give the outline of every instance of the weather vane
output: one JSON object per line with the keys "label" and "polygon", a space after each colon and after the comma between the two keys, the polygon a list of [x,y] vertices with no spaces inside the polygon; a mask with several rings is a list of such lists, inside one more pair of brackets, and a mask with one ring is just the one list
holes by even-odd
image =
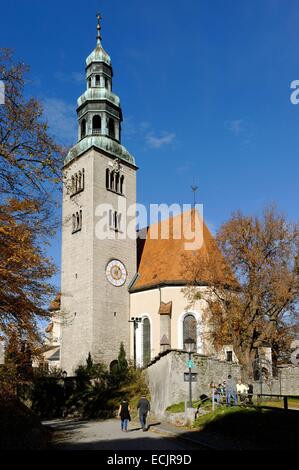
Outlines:
{"label": "weather vane", "polygon": [[100,13],[96,13],[98,14],[96,16],[98,20],[97,29],[97,43],[100,44],[101,44],[102,37],[101,36],[101,23],[100,23],[102,18]]}

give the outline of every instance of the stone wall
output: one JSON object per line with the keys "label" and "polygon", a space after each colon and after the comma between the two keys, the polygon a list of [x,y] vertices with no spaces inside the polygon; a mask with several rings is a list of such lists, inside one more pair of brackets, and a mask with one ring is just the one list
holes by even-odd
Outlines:
{"label": "stone wall", "polygon": [[[186,362],[188,359],[188,354],[182,351],[169,351],[146,369],[146,374],[151,395],[151,400],[152,410],[157,417],[163,417],[167,407],[173,404],[188,400],[189,396],[189,383],[184,381],[184,373],[189,371]],[[230,374],[237,380],[241,377],[241,368],[239,364],[222,361],[198,354],[193,354],[192,359],[195,365],[191,372],[197,372],[197,381],[192,383],[192,400],[198,400],[201,394],[210,395],[210,390],[209,385],[211,382],[220,383]]]}
{"label": "stone wall", "polygon": [[[182,351],[174,350],[163,355],[149,366],[145,371],[151,395],[152,412],[159,418],[165,416],[165,410],[169,406],[189,399],[189,382],[184,382],[184,372],[189,372],[186,363],[188,359],[188,354]],[[241,366],[238,364],[219,360],[209,357],[197,354],[193,354],[192,359],[195,365],[191,372],[197,372],[197,381],[192,383],[192,400],[198,400],[201,394],[210,395],[211,391],[209,385],[211,382],[220,383],[230,374],[234,377],[236,381],[241,377]],[[289,365],[278,368],[278,376],[262,384],[262,393],[293,395],[299,395],[299,367]],[[254,393],[260,393],[261,388],[260,383],[254,382]]]}

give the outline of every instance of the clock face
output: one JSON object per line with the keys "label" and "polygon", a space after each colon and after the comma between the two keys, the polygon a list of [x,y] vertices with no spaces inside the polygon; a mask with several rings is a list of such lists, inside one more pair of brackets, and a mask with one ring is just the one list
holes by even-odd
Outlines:
{"label": "clock face", "polygon": [[126,281],[127,276],[127,272],[125,267],[123,263],[118,260],[111,260],[108,264],[106,268],[106,274],[107,278],[112,285],[117,286],[122,286]]}

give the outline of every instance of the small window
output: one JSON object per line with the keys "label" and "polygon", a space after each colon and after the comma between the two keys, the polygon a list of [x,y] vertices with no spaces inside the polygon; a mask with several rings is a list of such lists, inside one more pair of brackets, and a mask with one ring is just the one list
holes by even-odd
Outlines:
{"label": "small window", "polygon": [[91,77],[89,77],[88,82],[88,88],[91,88],[92,86],[92,82]]}
{"label": "small window", "polygon": [[84,118],[81,122],[81,139],[85,137],[86,135],[86,121]]}
{"label": "small window", "polygon": [[93,130],[93,134],[95,134],[97,135],[101,133],[101,117],[99,115],[95,115],[93,118],[92,123]]}
{"label": "small window", "polygon": [[113,190],[114,190],[114,172],[113,170],[110,174],[110,189]]}
{"label": "small window", "polygon": [[120,178],[120,194],[124,194],[124,176],[123,174]]}
{"label": "small window", "polygon": [[109,118],[108,129],[108,131],[109,137],[114,138],[115,138],[115,124],[113,119],[111,118]]}
{"label": "small window", "polygon": [[109,169],[106,169],[106,189],[109,189],[110,187],[110,173]]}
{"label": "small window", "polygon": [[81,230],[82,228],[82,210],[79,211],[72,215],[72,233],[75,233]]}
{"label": "small window", "polygon": [[95,78],[95,82],[96,86],[100,86],[100,75],[96,75]]}
{"label": "small window", "polygon": [[233,358],[232,353],[232,351],[226,351],[226,361],[228,362],[232,362]]}
{"label": "small window", "polygon": [[115,191],[118,192],[119,192],[119,189],[120,177],[119,173],[116,173],[115,178]]}

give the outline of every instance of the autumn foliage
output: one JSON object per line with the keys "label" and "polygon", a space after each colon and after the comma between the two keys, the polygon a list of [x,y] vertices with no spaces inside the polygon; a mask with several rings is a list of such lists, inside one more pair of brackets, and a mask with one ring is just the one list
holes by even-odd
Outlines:
{"label": "autumn foliage", "polygon": [[60,180],[60,171],[63,161],[64,149],[55,143],[49,132],[47,124],[43,120],[43,110],[41,104],[34,98],[25,98],[24,88],[26,83],[25,78],[29,68],[22,63],[14,63],[12,51],[0,48],[0,78],[5,84],[5,104],[0,105],[0,336],[8,345],[12,337],[16,339],[15,344],[30,344],[33,350],[39,338],[39,320],[48,317],[47,307],[53,290],[49,280],[55,271],[53,264],[45,255],[45,244],[50,236],[54,234],[57,223],[57,199],[60,193],[55,189]]}
{"label": "autumn foliage", "polygon": [[252,376],[254,361],[260,347],[266,345],[272,348],[274,362],[284,355],[287,350],[298,319],[299,283],[298,255],[299,251],[299,231],[297,225],[288,223],[284,215],[278,213],[274,206],[266,209],[261,217],[246,216],[239,212],[235,213],[229,221],[223,224],[217,235],[217,243],[223,255],[223,262],[219,262],[218,247],[199,260],[194,256],[185,259],[185,268],[192,280],[185,292],[191,302],[198,298],[198,287],[202,278],[207,280],[211,291],[205,296],[208,306],[206,316],[209,326],[209,338],[216,350],[227,344],[231,344],[240,362],[244,367],[245,375]]}

